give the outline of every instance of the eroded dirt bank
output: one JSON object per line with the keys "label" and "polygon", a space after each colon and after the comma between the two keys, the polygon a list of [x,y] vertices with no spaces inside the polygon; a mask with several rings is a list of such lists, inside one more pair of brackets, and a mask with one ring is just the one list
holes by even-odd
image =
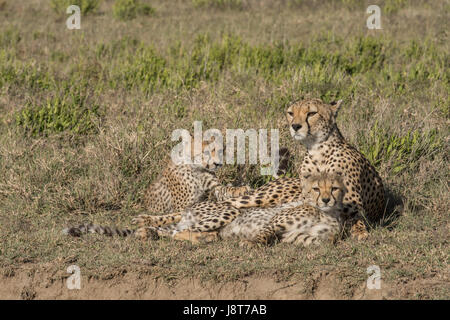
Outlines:
{"label": "eroded dirt bank", "polygon": [[18,269],[13,271],[3,270],[0,280],[0,299],[348,299],[379,299],[412,298],[415,285],[435,285],[429,280],[425,283],[412,283],[394,286],[383,283],[381,290],[368,290],[365,283],[351,290],[350,296],[342,295],[343,285],[334,274],[322,274],[309,281],[285,281],[279,282],[269,277],[259,277],[253,276],[237,281],[223,283],[211,282],[203,282],[195,278],[180,280],[170,283],[160,279],[155,279],[152,275],[140,274],[136,272],[130,272],[114,275],[101,279],[81,277],[81,290],[68,290],[67,285],[67,279],[68,275],[61,272],[34,271],[30,269]]}

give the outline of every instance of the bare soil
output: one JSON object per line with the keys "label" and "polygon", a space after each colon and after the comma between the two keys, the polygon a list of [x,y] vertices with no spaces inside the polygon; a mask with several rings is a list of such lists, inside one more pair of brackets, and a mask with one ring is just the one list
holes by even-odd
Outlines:
{"label": "bare soil", "polygon": [[[294,280],[290,281],[277,281],[271,277],[259,276],[250,276],[237,281],[222,282],[204,281],[194,278],[185,279],[174,282],[168,282],[149,274],[142,274],[138,272],[125,272],[124,274],[110,275],[102,278],[86,277],[81,276],[81,289],[67,289],[67,279],[69,275],[59,271],[41,270],[36,270],[34,265],[27,266],[13,270],[3,270],[0,280],[0,298],[5,299],[22,300],[43,299],[169,299],[189,300],[216,299],[276,299],[289,300],[306,299],[310,300],[335,299],[343,299],[342,292],[344,284],[339,278],[337,274],[325,271],[315,275],[311,281]],[[415,296],[418,289],[422,290],[426,287],[441,286],[448,285],[448,275],[438,276],[432,279],[424,279],[408,282],[389,283],[381,282],[381,289],[368,289],[365,282],[354,288],[350,299],[360,300],[399,299]]]}

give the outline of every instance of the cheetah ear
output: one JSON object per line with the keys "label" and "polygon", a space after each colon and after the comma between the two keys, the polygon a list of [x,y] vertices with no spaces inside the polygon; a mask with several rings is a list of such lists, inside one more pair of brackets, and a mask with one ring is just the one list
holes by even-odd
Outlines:
{"label": "cheetah ear", "polygon": [[342,104],[343,100],[341,99],[337,101],[335,101],[330,103],[331,109],[334,117],[336,118]]}

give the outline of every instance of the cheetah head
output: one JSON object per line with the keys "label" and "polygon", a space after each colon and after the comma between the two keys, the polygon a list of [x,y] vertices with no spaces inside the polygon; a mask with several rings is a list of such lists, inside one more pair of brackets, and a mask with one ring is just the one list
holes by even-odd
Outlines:
{"label": "cheetah head", "polygon": [[345,184],[344,186],[341,175],[337,173],[320,173],[303,177],[303,191],[306,197],[306,202],[325,212],[342,209],[343,198],[346,192]]}
{"label": "cheetah head", "polygon": [[192,155],[192,158],[195,162],[196,157],[201,157],[201,164],[194,164],[194,166],[200,168],[205,169],[211,171],[215,171],[222,166],[223,160],[224,148],[218,144],[214,143],[214,141],[202,141],[201,150],[196,151],[194,141],[195,140],[191,138],[190,151],[189,153],[189,146],[185,146],[185,153]]}
{"label": "cheetah head", "polygon": [[207,142],[203,142],[202,145],[203,153],[202,166],[208,170],[213,171],[215,171],[221,167],[223,162],[223,157],[224,151],[222,147],[219,150],[218,147],[213,144],[208,144]]}
{"label": "cheetah head", "polygon": [[197,149],[194,138],[190,137],[182,141],[182,147],[181,152],[178,147],[180,144],[176,146],[178,148],[172,151],[172,160],[175,156],[174,164],[189,164],[194,168],[202,170],[215,171],[222,166],[223,160],[224,148],[219,140],[216,144],[216,140],[210,139],[210,141],[202,141],[201,148]]}
{"label": "cheetah head", "polygon": [[286,111],[286,115],[291,135],[296,140],[298,140],[307,147],[323,141],[327,138],[329,134],[336,124],[336,119],[337,113],[342,102],[342,99],[335,103],[327,104],[318,99],[308,99],[304,100],[298,101],[290,105]]}

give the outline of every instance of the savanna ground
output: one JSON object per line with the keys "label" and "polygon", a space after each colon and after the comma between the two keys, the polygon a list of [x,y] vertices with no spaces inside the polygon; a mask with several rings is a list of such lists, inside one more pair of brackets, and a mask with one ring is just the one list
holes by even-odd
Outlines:
{"label": "savanna ground", "polygon": [[[450,2],[401,0],[270,1],[206,0],[141,1],[135,12],[125,4],[102,0],[96,9],[85,5],[96,1],[84,1],[80,30],[67,30],[65,7],[70,1],[0,0],[0,284],[0,298],[366,298],[449,299],[449,135],[449,34]],[[389,201],[384,219],[372,227],[369,240],[358,242],[348,238],[336,244],[308,249],[283,244],[248,250],[231,241],[195,245],[168,240],[142,243],[130,238],[107,238],[95,234],[73,239],[60,234],[67,225],[88,221],[108,225],[129,226],[131,218],[146,211],[141,203],[146,186],[158,175],[173,144],[170,133],[177,128],[193,129],[194,120],[203,120],[203,128],[280,128],[280,145],[289,147],[294,158],[288,175],[296,176],[304,149],[290,138],[283,115],[287,102],[307,96],[328,100],[345,99],[338,123],[345,137],[368,157],[385,181]],[[262,185],[268,178],[259,175],[259,166],[227,166],[218,174],[225,183]],[[65,288],[66,268],[74,264],[81,268],[82,290],[69,291]],[[367,5],[380,5],[383,30],[367,30]],[[366,290],[367,266],[377,265],[381,268],[382,290]]]}

